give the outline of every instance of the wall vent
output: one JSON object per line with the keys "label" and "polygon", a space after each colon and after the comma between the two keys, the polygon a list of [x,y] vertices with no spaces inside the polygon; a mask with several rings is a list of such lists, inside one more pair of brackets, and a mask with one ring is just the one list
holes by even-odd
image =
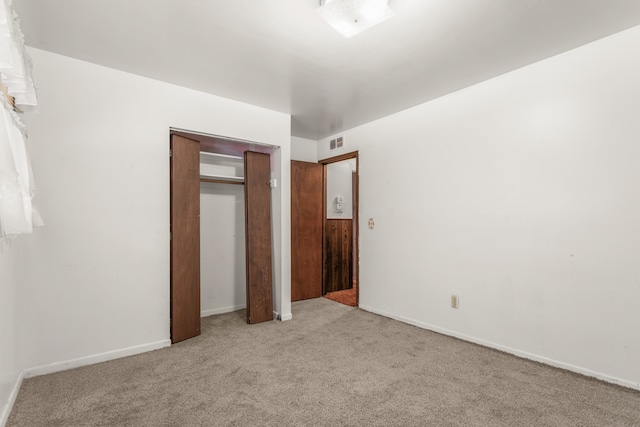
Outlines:
{"label": "wall vent", "polygon": [[343,143],[344,141],[342,136],[340,137],[338,137],[335,139],[330,140],[330,150],[332,150],[343,147]]}

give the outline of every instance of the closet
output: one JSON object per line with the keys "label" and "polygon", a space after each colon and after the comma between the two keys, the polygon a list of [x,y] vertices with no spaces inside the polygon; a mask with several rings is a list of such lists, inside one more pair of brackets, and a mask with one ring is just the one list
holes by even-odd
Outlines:
{"label": "closet", "polygon": [[206,135],[171,129],[171,193],[171,281],[170,290],[171,340],[175,343],[200,334],[200,317],[235,310],[246,307],[247,323],[257,323],[273,319],[272,289],[271,188],[272,154],[274,147],[211,135]]}
{"label": "closet", "polygon": [[200,264],[201,317],[243,309],[246,303],[245,219],[244,206],[244,156],[204,152],[200,152]]}

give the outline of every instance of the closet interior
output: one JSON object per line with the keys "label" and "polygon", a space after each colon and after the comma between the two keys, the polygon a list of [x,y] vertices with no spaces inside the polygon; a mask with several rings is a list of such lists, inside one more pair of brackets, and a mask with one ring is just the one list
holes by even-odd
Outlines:
{"label": "closet interior", "polygon": [[200,271],[201,317],[243,309],[246,305],[245,214],[244,189],[244,156],[205,152],[200,151]]}

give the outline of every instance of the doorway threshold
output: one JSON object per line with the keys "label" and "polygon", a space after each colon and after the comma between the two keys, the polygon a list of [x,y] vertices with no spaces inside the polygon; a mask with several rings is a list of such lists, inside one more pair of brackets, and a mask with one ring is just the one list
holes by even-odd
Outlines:
{"label": "doorway threshold", "polygon": [[354,282],[353,288],[339,291],[330,292],[323,296],[326,298],[339,303],[353,307],[357,307],[357,301],[356,297],[357,293],[357,286]]}

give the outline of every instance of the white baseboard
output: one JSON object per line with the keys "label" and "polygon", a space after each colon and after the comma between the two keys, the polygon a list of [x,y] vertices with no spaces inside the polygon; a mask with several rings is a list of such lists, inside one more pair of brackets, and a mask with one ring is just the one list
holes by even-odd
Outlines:
{"label": "white baseboard", "polygon": [[404,317],[385,312],[372,307],[360,305],[361,309],[425,329],[484,346],[496,349],[523,358],[538,362],[584,375],[589,377],[593,377],[603,381],[633,389],[640,390],[640,383],[637,383],[594,371],[570,364],[545,357],[480,339],[443,328]]}
{"label": "white baseboard", "polygon": [[150,351],[170,346],[171,342],[169,339],[131,347],[107,352],[83,357],[66,361],[53,363],[48,365],[33,367],[24,370],[24,378],[28,378],[57,372],[80,367],[103,362]]}
{"label": "white baseboard", "polygon": [[213,315],[222,314],[236,311],[247,308],[246,307],[245,303],[241,305],[233,306],[217,308],[213,309],[203,310],[201,312],[201,317],[207,317]]}
{"label": "white baseboard", "polygon": [[8,400],[5,406],[0,413],[0,427],[4,427],[8,420],[11,411],[14,405],[16,400],[25,375],[23,370],[18,376],[13,387]]}
{"label": "white baseboard", "polygon": [[281,314],[274,310],[273,313],[274,318],[275,320],[284,321],[291,320],[292,318],[293,317],[291,313],[285,314]]}
{"label": "white baseboard", "polygon": [[293,318],[292,313],[286,313],[288,314],[284,314],[280,315],[280,320],[283,321],[287,321],[292,319]]}
{"label": "white baseboard", "polygon": [[[240,305],[236,306],[225,307],[207,310],[201,310],[201,317],[206,317],[208,316],[220,314],[232,312],[246,308],[246,305]],[[276,311],[273,311],[273,315],[274,319],[284,321],[292,319],[292,314],[290,313],[282,315]]]}

